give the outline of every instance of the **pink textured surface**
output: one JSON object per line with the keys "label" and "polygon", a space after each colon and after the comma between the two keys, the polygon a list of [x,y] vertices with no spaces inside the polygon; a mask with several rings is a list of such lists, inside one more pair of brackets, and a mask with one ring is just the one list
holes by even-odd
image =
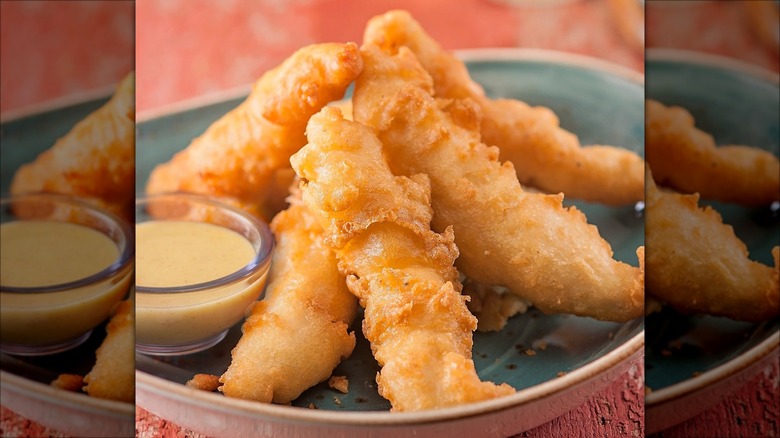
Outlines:
{"label": "pink textured surface", "polygon": [[763,43],[757,33],[755,24],[749,20],[745,2],[711,1],[676,1],[674,2],[653,2],[646,10],[647,31],[646,36],[646,48],[674,48],[709,53],[733,58],[774,71],[780,71],[780,58],[773,46]]}
{"label": "pink textured surface", "polygon": [[687,421],[671,427],[655,435],[658,438],[717,437],[777,437],[780,433],[780,399],[778,395],[778,385],[780,381],[780,368],[777,357],[774,362],[769,365],[746,385],[724,399],[714,407]]}
{"label": "pink textured surface", "polygon": [[0,111],[23,108],[39,103],[82,92],[113,86],[134,68],[134,6],[132,1],[100,2],[87,1],[69,2],[52,1],[24,2],[3,1],[0,5],[0,51],[2,58],[0,65]]}
{"label": "pink textured surface", "polygon": [[140,112],[189,98],[251,83],[265,71],[279,63],[297,48],[310,43],[329,41],[361,41],[365,23],[370,17],[394,8],[408,9],[446,49],[489,47],[534,47],[578,53],[601,58],[642,71],[643,54],[626,43],[615,25],[607,0],[579,0],[552,7],[508,7],[490,0],[459,0],[455,8],[450,0],[429,0],[424,2],[409,0],[373,0],[369,2],[354,0],[298,0],[287,2],[272,0],[234,0],[227,2],[210,2],[206,0],[171,0],[164,2],[140,0],[137,5],[137,107]]}

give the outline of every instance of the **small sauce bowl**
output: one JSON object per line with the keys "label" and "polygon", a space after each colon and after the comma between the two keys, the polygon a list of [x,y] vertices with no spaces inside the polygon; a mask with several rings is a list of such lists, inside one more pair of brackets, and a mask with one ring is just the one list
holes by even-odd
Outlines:
{"label": "small sauce bowl", "polygon": [[[112,309],[126,294],[133,277],[133,240],[131,228],[123,221],[105,210],[72,197],[54,194],[40,193],[3,197],[0,203],[3,237],[0,247],[4,272],[0,276],[0,350],[9,354],[36,356],[53,354],[74,348],[89,338],[92,329],[108,318]],[[100,248],[99,256],[95,255],[95,248]]]}
{"label": "small sauce bowl", "polygon": [[[267,224],[245,212],[217,200],[196,195],[176,193],[155,195],[136,200],[137,283],[136,288],[136,350],[145,354],[164,356],[190,354],[210,348],[224,338],[229,328],[243,319],[249,306],[257,300],[264,290],[274,244],[274,238]],[[231,241],[237,237],[251,245],[247,260],[236,265],[236,269],[209,276],[206,271],[217,272],[212,265],[221,264],[222,260],[217,251],[229,255],[233,252],[221,246],[224,241],[212,241],[206,244],[207,232],[214,231]],[[173,253],[181,248],[169,242],[182,242],[202,249]],[[149,251],[153,244],[162,251]]]}

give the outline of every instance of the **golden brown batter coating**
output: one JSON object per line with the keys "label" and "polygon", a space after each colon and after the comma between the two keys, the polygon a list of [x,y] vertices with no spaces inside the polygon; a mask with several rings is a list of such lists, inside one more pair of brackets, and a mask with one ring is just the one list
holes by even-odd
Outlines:
{"label": "golden brown batter coating", "polygon": [[31,163],[21,166],[14,176],[10,190],[12,194],[43,192],[56,193],[81,197],[98,205],[129,221],[133,218],[135,191],[135,99],[134,74],[130,73],[119,85],[113,97],[103,106],[75,125],[71,131],[61,138],[49,149],[41,154]]}
{"label": "golden brown batter coating", "polygon": [[352,43],[340,44],[328,43],[308,46],[300,49],[279,66],[263,75],[256,83],[250,96],[240,105],[214,123],[185,149],[174,156],[171,161],[157,166],[150,177],[146,192],[153,193],[181,191],[228,198],[238,206],[267,220],[284,207],[284,201],[294,174],[289,167],[289,157],[307,142],[304,133],[308,118],[329,102],[341,98],[347,87],[361,71],[362,64],[356,45]]}
{"label": "golden brown batter coating", "polygon": [[533,107],[515,99],[491,99],[485,96],[483,88],[471,79],[463,62],[441,48],[406,11],[391,11],[370,19],[364,34],[364,44],[378,46],[391,55],[402,46],[408,47],[431,76],[437,98],[460,99],[469,98],[478,104],[482,113],[481,133],[484,144],[499,146],[501,160],[513,162],[519,182],[553,193],[563,192],[567,197],[616,205],[631,204],[644,198],[643,161],[637,154],[625,149],[609,146],[581,146],[576,136],[560,127],[558,118],[549,108]]}
{"label": "golden brown batter coating", "polygon": [[119,304],[107,327],[107,335],[103,342],[96,352],[97,359],[92,369],[84,378],[84,391],[94,397],[123,401],[132,403],[135,399],[135,338],[134,301],[126,300]]}
{"label": "golden brown batter coating", "polygon": [[699,208],[698,204],[699,196],[682,194],[660,190],[654,183],[649,171],[646,180],[648,184],[646,214],[646,244],[648,249],[646,264],[646,281],[648,293],[654,295],[673,307],[684,312],[704,313],[749,321],[761,321],[777,316],[780,303],[780,247],[775,247],[772,252],[775,262],[775,269],[749,259],[746,245],[735,235],[732,226],[724,224],[719,213],[710,207]]}
{"label": "golden brown batter coating", "polygon": [[365,46],[362,51],[365,68],[356,83],[353,105],[354,119],[373,127],[383,144],[385,157],[393,173],[401,175],[427,174],[430,179],[434,212],[433,229],[442,232],[452,225],[460,254],[457,264],[464,274],[482,284],[505,286],[546,313],[569,313],[607,320],[624,321],[641,316],[644,300],[642,248],[638,250],[640,269],[614,260],[611,248],[579,210],[562,206],[563,195],[545,195],[524,191],[517,180],[511,163],[498,163],[498,149],[480,143],[480,109],[472,100],[437,100],[433,98],[432,80],[410,51],[402,47],[395,56],[390,56],[374,46]]}
{"label": "golden brown batter coating", "polygon": [[646,105],[646,156],[657,183],[662,186],[668,186],[682,193],[699,193],[703,198],[754,206],[768,205],[772,202],[780,200],[780,160],[770,152],[747,146],[717,146],[712,136],[696,128],[694,120],[688,111],[679,107],[669,107],[648,98]]}
{"label": "golden brown batter coating", "polygon": [[301,178],[304,201],[325,226],[329,241],[336,249],[340,268],[347,276],[347,284],[365,308],[363,330],[382,369],[377,378],[380,394],[391,402],[393,411],[408,411],[439,408],[494,398],[515,392],[510,386],[480,381],[471,358],[472,332],[476,327],[476,320],[468,311],[453,262],[458,254],[450,227],[440,235],[430,230],[431,215],[429,182],[423,174],[409,178],[393,176],[382,157],[382,145],[368,127],[344,119],[337,108],[325,108],[311,119],[307,129],[309,144],[291,158],[293,167]]}
{"label": "golden brown batter coating", "polygon": [[293,198],[291,207],[277,214],[271,224],[276,237],[276,245],[264,299],[256,303],[242,329],[243,335],[233,351],[231,364],[220,380],[223,384],[221,391],[228,396],[264,402],[287,403],[295,399],[305,390],[329,378],[334,368],[344,359],[350,356],[355,346],[355,336],[348,330],[357,312],[357,300],[347,289],[344,276],[339,273],[335,254],[323,241],[323,230],[305,206]]}

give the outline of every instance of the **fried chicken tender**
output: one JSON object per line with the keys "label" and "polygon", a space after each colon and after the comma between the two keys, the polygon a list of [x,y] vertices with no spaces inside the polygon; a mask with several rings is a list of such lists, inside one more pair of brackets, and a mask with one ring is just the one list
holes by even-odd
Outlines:
{"label": "fried chicken tender", "polygon": [[648,185],[646,211],[646,244],[648,249],[646,264],[646,282],[648,293],[659,298],[679,311],[723,316],[738,320],[761,321],[777,316],[780,302],[780,247],[775,247],[772,252],[775,262],[775,269],[749,259],[746,246],[735,234],[731,226],[724,224],[719,213],[710,207],[699,208],[698,204],[699,196],[682,194],[660,190],[655,184],[649,170],[646,179]]}
{"label": "fried chicken tender", "polygon": [[553,111],[544,107],[532,107],[522,101],[511,99],[491,99],[486,96],[482,87],[471,79],[463,62],[441,48],[406,11],[395,10],[375,17],[368,22],[364,35],[364,44],[380,46],[385,52],[393,54],[402,46],[409,47],[433,79],[436,97],[452,99],[469,98],[478,104],[483,113],[481,131],[485,144],[499,146],[501,160],[513,162],[519,182],[553,193],[563,192],[567,197],[615,205],[631,204],[644,198],[643,163],[641,157],[631,151],[617,147],[596,145],[582,148],[576,135],[563,129]]}
{"label": "fried chicken tender", "polygon": [[712,136],[696,128],[694,119],[688,111],[679,107],[671,107],[650,99],[646,103],[646,150],[647,160],[659,185],[669,187],[684,193],[699,193],[702,198],[753,206],[768,205],[780,199],[780,160],[770,152],[747,146],[717,146]]}
{"label": "fried chicken tender", "polygon": [[60,139],[50,148],[42,153],[32,162],[21,166],[13,177],[10,190],[11,194],[46,192],[77,196],[104,208],[129,221],[134,217],[135,135],[135,105],[134,74],[130,73],[118,86],[116,92],[107,103],[74,126],[72,130]]}
{"label": "fried chicken tender", "polygon": [[337,254],[342,272],[347,275],[347,285],[365,308],[363,331],[382,370],[377,377],[379,393],[391,402],[393,411],[410,411],[439,408],[494,398],[515,392],[509,385],[480,381],[471,358],[472,332],[476,327],[476,320],[468,311],[453,262],[458,254],[451,227],[439,235],[430,230],[431,215],[429,183],[424,175],[416,175],[409,178],[393,176],[382,158],[382,145],[369,128],[358,123],[345,120],[338,109],[327,107],[311,118],[307,130],[309,144],[291,158],[293,167],[301,178],[304,202],[320,219]]}
{"label": "fried chicken tender", "polygon": [[97,359],[92,369],[84,378],[85,387],[83,388],[90,396],[133,403],[135,399],[135,340],[134,301],[126,300],[119,304],[107,326],[107,335],[103,342],[96,352]]}
{"label": "fried chicken tender", "polygon": [[432,225],[434,230],[442,232],[452,225],[460,254],[456,264],[463,273],[481,284],[505,286],[546,313],[568,313],[605,320],[624,321],[641,316],[644,302],[643,271],[643,247],[638,250],[640,269],[615,260],[610,246],[579,210],[562,206],[563,194],[545,195],[524,191],[516,178],[512,163],[498,163],[498,148],[480,143],[480,108],[470,100],[437,100],[433,98],[432,80],[409,49],[401,47],[395,56],[388,55],[375,46],[364,46],[362,54],[365,65],[364,72],[357,80],[353,101],[354,119],[373,127],[384,146],[385,157],[393,173],[400,175],[427,174],[430,178],[434,216]]}
{"label": "fried chicken tender", "polygon": [[294,200],[288,209],[277,214],[271,224],[277,243],[273,257],[268,286],[263,300],[256,303],[242,329],[244,334],[232,352],[232,362],[220,380],[223,384],[221,391],[228,396],[264,402],[287,403],[295,399],[305,390],[329,378],[334,368],[352,353],[356,340],[349,327],[356,315],[358,301],[347,288],[344,276],[339,273],[335,254],[323,241],[323,230],[305,206]]}
{"label": "fried chicken tender", "polygon": [[347,87],[361,71],[362,63],[355,43],[338,44],[327,43],[308,46],[297,51],[279,66],[263,75],[255,84],[249,97],[239,106],[215,122],[199,137],[169,161],[156,167],[151,174],[147,187],[147,193],[155,193],[180,191],[220,197],[231,200],[236,206],[268,220],[286,206],[284,201],[295,173],[289,168],[289,157],[307,142],[304,133],[308,118],[329,102],[341,98]]}

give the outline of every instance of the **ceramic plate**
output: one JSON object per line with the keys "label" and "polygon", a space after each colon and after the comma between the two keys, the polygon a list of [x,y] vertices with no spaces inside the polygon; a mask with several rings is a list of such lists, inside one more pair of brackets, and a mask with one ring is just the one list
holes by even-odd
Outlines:
{"label": "ceramic plate", "polygon": [[[85,375],[94,365],[95,353],[105,336],[105,323],[94,329],[91,336],[85,343],[74,349],[60,354],[40,357],[28,357],[0,354],[0,398],[2,405],[23,416],[53,429],[76,436],[85,436],[97,434],[104,436],[132,436],[134,428],[134,408],[132,404],[91,398],[84,394],[74,393],[50,387],[49,383],[61,373],[71,373]],[[0,192],[7,193],[15,170],[22,164],[32,161],[38,154],[47,149],[60,137],[67,133],[78,122],[106,102],[110,93],[101,92],[99,97],[78,97],[41,107],[4,119],[0,128]]]}
{"label": "ceramic plate", "polygon": [[[194,373],[222,374],[230,362],[230,351],[240,336],[239,326],[234,327],[224,341],[208,351],[191,355],[162,359],[137,355],[137,405],[186,428],[212,436],[299,435],[332,436],[360,432],[386,436],[412,433],[475,436],[506,436],[540,425],[582,404],[590,395],[610,382],[642,357],[644,337],[642,319],[620,324],[570,316],[547,316],[535,310],[513,318],[504,330],[492,334],[475,333],[473,356],[480,378],[510,384],[519,390],[515,395],[459,407],[415,413],[389,413],[389,403],[377,394],[375,379],[377,365],[360,330],[360,317],[353,326],[358,339],[354,354],[333,372],[349,377],[349,394],[341,394],[321,384],[307,391],[288,407],[227,398],[217,393],[198,392],[183,385]],[[564,127],[578,134],[584,144],[605,143],[622,145],[641,152],[643,143],[643,94],[642,75],[587,58],[540,51],[510,50],[462,52],[475,79],[484,85],[488,95],[519,98],[532,104],[549,106],[558,114]],[[141,191],[153,166],[168,159],[203,131],[208,125],[243,100],[245,93],[226,100],[215,99],[139,117],[137,141],[137,185]],[[614,247],[616,257],[636,265],[634,251],[643,241],[643,219],[635,214],[633,206],[613,208],[576,202]],[[536,355],[525,353],[534,348]]]}
{"label": "ceramic plate", "polygon": [[[707,316],[683,316],[666,309],[646,317],[646,384],[652,391],[646,398],[646,432],[652,433],[686,420],[712,406],[755,375],[778,353],[780,318],[758,324],[754,324]],[[722,58],[688,52],[664,50],[648,50],[646,69],[646,92],[648,97],[669,105],[682,106],[691,112],[699,128],[712,134],[717,144],[745,144],[764,148],[780,155],[780,88],[777,74]],[[773,267],[771,249],[780,243],[780,221],[777,210],[769,208],[749,209],[738,206],[702,200],[702,204],[711,205],[722,214],[725,223],[732,225],[738,237],[746,243],[752,259]]]}

